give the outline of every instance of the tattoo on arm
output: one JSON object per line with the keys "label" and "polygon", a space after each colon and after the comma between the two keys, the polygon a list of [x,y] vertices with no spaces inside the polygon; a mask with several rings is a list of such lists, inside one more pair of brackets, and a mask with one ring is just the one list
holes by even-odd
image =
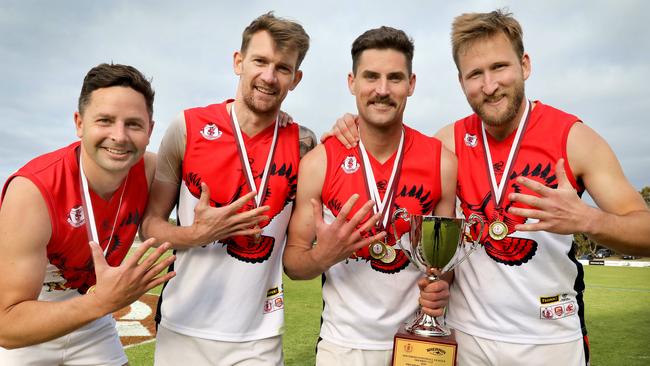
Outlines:
{"label": "tattoo on arm", "polygon": [[308,152],[316,146],[317,142],[315,134],[309,129],[303,126],[299,126],[299,135],[300,155],[300,159]]}

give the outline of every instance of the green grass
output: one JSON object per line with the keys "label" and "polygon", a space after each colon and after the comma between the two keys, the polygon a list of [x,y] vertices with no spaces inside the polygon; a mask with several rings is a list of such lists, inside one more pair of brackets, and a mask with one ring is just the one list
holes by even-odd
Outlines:
{"label": "green grass", "polygon": [[[585,295],[587,325],[592,354],[591,366],[638,366],[650,364],[650,268],[585,266],[585,277],[587,289]],[[313,365],[315,345],[318,335],[322,303],[320,295],[320,279],[308,281],[292,281],[285,277],[285,307],[286,325],[284,341],[285,366],[296,366]],[[127,349],[127,355],[132,366],[152,365],[154,344],[151,343]]]}
{"label": "green grass", "polygon": [[650,365],[650,268],[609,267],[591,266],[585,266],[586,287],[585,296],[587,326],[592,354],[591,365],[596,366],[622,365],[631,366]]}

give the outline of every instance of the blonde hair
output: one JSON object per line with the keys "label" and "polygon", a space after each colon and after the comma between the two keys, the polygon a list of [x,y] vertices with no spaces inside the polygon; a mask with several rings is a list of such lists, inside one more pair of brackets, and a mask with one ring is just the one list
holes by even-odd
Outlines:
{"label": "blonde hair", "polygon": [[498,9],[488,13],[465,13],[455,18],[452,24],[451,40],[452,42],[452,51],[455,64],[459,69],[459,54],[476,41],[491,37],[498,34],[500,32],[507,36],[517,56],[521,60],[524,53],[523,38],[523,33],[520,23],[505,9]]}

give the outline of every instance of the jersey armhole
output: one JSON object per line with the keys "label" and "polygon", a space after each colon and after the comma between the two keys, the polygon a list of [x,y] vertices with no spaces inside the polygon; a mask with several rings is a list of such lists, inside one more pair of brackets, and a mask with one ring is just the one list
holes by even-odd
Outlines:
{"label": "jersey armhole", "polygon": [[579,119],[568,124],[563,132],[562,141],[562,157],[564,160],[565,170],[567,177],[574,188],[580,193],[584,191],[584,185],[580,182],[578,182],[570,167],[569,162],[567,148],[568,136],[572,127],[577,123],[584,123]]}

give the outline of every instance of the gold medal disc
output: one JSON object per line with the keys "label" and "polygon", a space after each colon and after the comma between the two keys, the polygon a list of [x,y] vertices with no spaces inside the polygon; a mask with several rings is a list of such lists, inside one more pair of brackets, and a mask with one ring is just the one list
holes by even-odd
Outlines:
{"label": "gold medal disc", "polygon": [[386,256],[387,251],[387,247],[383,242],[379,241],[372,243],[369,246],[369,252],[371,256],[375,259],[381,260],[382,258]]}
{"label": "gold medal disc", "polygon": [[[253,240],[255,244],[259,244],[261,242],[262,238],[262,236],[261,232],[253,235]],[[260,229],[259,225],[255,225],[254,229]]]}
{"label": "gold medal disc", "polygon": [[384,263],[388,264],[393,262],[396,258],[396,251],[393,246],[386,245],[386,254],[380,260]]}
{"label": "gold medal disc", "polygon": [[492,222],[489,226],[489,231],[488,229],[489,235],[490,237],[495,240],[501,240],[505,238],[508,234],[508,230],[507,225],[503,222],[499,220],[497,220]]}

